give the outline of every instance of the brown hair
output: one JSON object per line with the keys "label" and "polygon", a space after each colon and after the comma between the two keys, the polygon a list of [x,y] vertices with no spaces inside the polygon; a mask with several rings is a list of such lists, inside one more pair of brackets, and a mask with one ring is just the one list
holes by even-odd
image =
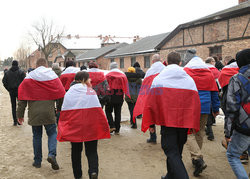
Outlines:
{"label": "brown hair", "polygon": [[36,66],[38,67],[43,66],[47,66],[47,62],[45,58],[39,58],[36,62]]}
{"label": "brown hair", "polygon": [[89,73],[85,71],[80,71],[76,73],[75,77],[75,81],[79,82],[83,82],[81,81],[86,82],[89,78]]}
{"label": "brown hair", "polygon": [[181,57],[179,53],[177,52],[173,52],[169,53],[167,57],[167,61],[169,65],[171,64],[175,64],[179,65],[181,61]]}
{"label": "brown hair", "polygon": [[214,59],[214,61],[216,60],[212,57],[208,57],[205,61],[205,63],[211,63]]}

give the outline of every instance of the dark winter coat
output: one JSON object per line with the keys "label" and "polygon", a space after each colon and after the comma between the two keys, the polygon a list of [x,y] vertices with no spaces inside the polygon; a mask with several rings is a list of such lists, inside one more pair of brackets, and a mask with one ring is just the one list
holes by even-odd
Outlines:
{"label": "dark winter coat", "polygon": [[13,90],[17,90],[19,86],[25,77],[26,76],[24,72],[25,71],[20,70],[18,66],[12,66],[4,75],[4,76],[2,80],[3,84],[6,89],[7,90],[9,91]]}
{"label": "dark winter coat", "polygon": [[139,67],[135,67],[136,71],[136,73],[140,75],[140,79],[141,77],[143,79],[145,75],[145,72]]}
{"label": "dark winter coat", "polygon": [[125,98],[126,102],[131,103],[136,103],[137,99],[140,89],[142,83],[141,76],[141,75],[137,73],[133,73],[125,72],[125,74],[127,77],[129,85],[129,92],[131,97],[130,99],[127,95]]}

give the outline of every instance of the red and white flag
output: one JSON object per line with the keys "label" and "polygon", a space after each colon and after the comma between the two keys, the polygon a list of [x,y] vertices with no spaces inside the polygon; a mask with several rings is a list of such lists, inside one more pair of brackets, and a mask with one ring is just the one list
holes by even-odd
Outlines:
{"label": "red and white flag", "polygon": [[219,80],[220,85],[222,88],[227,85],[228,85],[231,77],[238,73],[239,69],[237,64],[238,63],[234,62],[230,64],[225,66],[221,71],[220,75],[218,80]]}
{"label": "red and white flag", "polygon": [[100,103],[96,94],[94,90],[80,83],[72,86],[68,91],[64,97],[62,108],[58,125],[58,134],[57,139],[61,142],[65,141],[76,142],[81,142],[97,140],[101,139],[110,138],[109,128],[106,117],[101,107]]}
{"label": "red and white flag", "polygon": [[89,74],[89,76],[91,80],[92,87],[94,87],[99,84],[106,80],[105,76],[103,71],[102,71],[97,68],[90,68],[92,69],[88,69],[87,71]]}
{"label": "red and white flag", "polygon": [[207,66],[203,60],[199,57],[194,57],[188,62],[184,68],[185,71],[192,77],[196,84],[198,90],[211,91],[218,91],[218,88],[213,75],[211,71]]}
{"label": "red and white flag", "polygon": [[128,81],[126,75],[120,70],[116,68],[117,69],[112,69],[108,74],[107,72],[106,78],[108,82],[110,89],[111,90],[115,89],[119,89],[123,90],[123,94],[124,93],[130,98],[128,83]]}
{"label": "red and white flag", "polygon": [[152,83],[154,79],[165,67],[161,62],[156,62],[152,64],[152,65],[148,70],[145,75],[145,77],[142,83],[138,97],[134,108],[133,115],[133,120],[135,123],[135,118],[143,113],[143,109],[145,100],[145,98],[148,94]]}
{"label": "red and white flag", "polygon": [[80,69],[75,67],[69,66],[71,67],[66,68],[65,71],[63,71],[60,77],[60,79],[66,91],[67,90],[70,88],[70,84],[74,81],[75,75],[76,73],[80,71]]}
{"label": "red and white flag", "polygon": [[141,129],[144,132],[146,132],[150,125],[154,124],[168,127],[183,128],[194,129],[199,132],[200,124],[200,114],[201,108],[199,96],[194,80],[183,70],[183,68],[173,64],[174,65],[169,65],[153,80],[149,95],[147,95],[143,111],[143,117]]}
{"label": "red and white flag", "polygon": [[55,72],[50,69],[43,66],[40,66],[28,74],[20,85],[18,89],[18,100],[28,100],[35,101],[50,100],[54,100],[62,98],[65,94],[65,90],[60,80],[56,74],[55,73]]}
{"label": "red and white flag", "polygon": [[214,77],[214,79],[218,79],[220,74],[220,72],[216,67],[211,64],[206,63],[207,66],[211,71]]}

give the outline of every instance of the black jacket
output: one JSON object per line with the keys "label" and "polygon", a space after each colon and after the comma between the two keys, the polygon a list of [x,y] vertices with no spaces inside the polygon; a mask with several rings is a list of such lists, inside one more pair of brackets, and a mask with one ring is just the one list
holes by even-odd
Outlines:
{"label": "black jacket", "polygon": [[129,89],[130,97],[132,98],[130,98],[127,96],[125,96],[126,103],[127,102],[132,103],[136,103],[137,99],[140,89],[142,83],[141,76],[141,75],[137,73],[133,73],[125,72],[125,74],[128,80],[129,85]]}
{"label": "black jacket", "polygon": [[143,70],[139,67],[135,67],[136,71],[136,73],[140,75],[141,78],[144,78],[145,74],[145,72],[143,72]]}
{"label": "black jacket", "polygon": [[2,80],[3,84],[6,89],[6,90],[10,91],[13,90],[17,90],[19,86],[25,77],[26,76],[24,72],[25,71],[20,70],[19,67],[15,66],[12,66],[4,75],[3,79]]}

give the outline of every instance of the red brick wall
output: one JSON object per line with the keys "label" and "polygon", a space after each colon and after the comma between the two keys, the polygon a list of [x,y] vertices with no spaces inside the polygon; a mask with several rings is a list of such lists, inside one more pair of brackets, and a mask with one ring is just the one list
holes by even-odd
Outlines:
{"label": "red brick wall", "polygon": [[[196,48],[198,57],[199,56],[204,59],[209,56],[209,47],[219,46],[222,45],[222,58],[229,55],[235,58],[235,54],[240,50],[250,47],[250,39],[244,39],[241,37],[250,37],[250,24],[247,26],[250,16],[250,14],[242,16],[238,17],[205,25],[204,26],[204,44],[203,41],[203,26],[199,26],[192,28],[182,30],[163,46],[160,53],[161,57],[166,58],[168,53],[175,50],[186,50],[192,48]],[[184,33],[184,47],[183,44],[183,31]],[[234,39],[238,37],[240,39]],[[223,40],[225,42],[219,42]],[[229,39],[227,38],[229,34]],[[229,27],[229,31],[227,30]],[[233,41],[226,41],[231,40]],[[244,33],[245,30],[245,35]]]}

